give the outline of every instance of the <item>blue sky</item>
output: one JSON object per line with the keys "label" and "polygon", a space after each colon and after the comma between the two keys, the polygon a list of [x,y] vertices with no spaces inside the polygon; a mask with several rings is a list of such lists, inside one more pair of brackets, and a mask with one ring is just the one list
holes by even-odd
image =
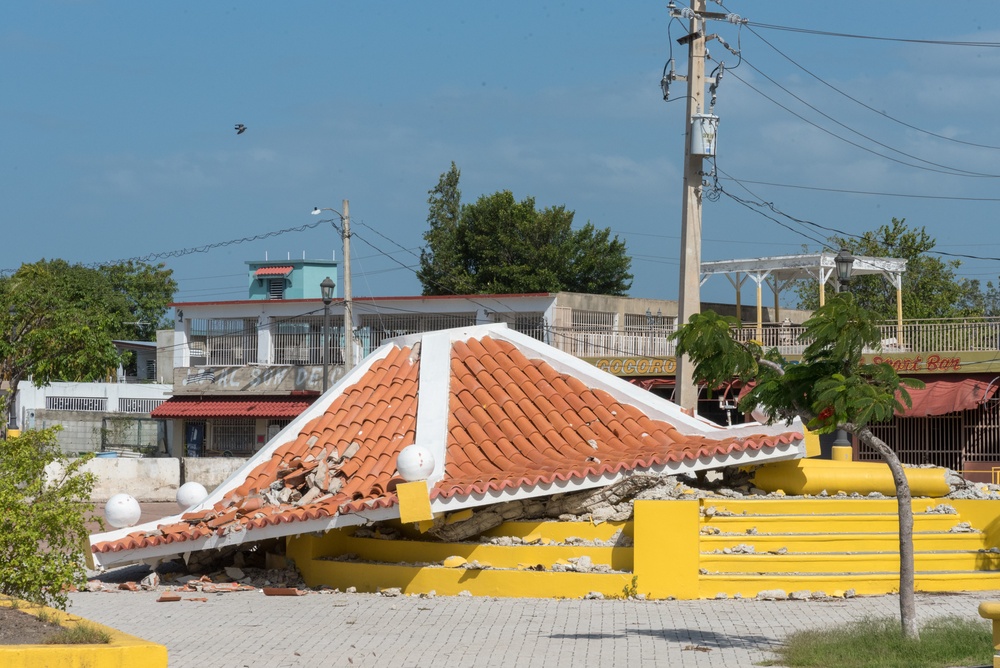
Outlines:
{"label": "blue sky", "polygon": [[[39,0],[0,7],[0,183],[4,236],[0,248],[0,270],[45,257],[89,264],[141,256],[173,268],[181,301],[240,299],[246,295],[245,260],[341,256],[341,239],[329,225],[237,242],[315,223],[312,206],[339,208],[349,198],[354,233],[352,264],[355,295],[419,295],[414,271],[427,222],[427,193],[453,160],[461,170],[464,202],[505,188],[542,206],[563,205],[576,212],[576,222],[610,228],[625,240],[634,259],[632,296],[674,299],[677,293],[684,126],[684,83],[674,83],[671,102],[663,102],[658,83],[671,49],[679,71],[687,70],[686,49],[676,43],[687,25],[670,21],[665,2],[325,2],[155,3]],[[704,205],[703,260],[730,259],[818,250],[830,228],[856,235],[899,217],[928,229],[944,252],[1000,258],[996,226],[1000,188],[1000,49],[813,35],[762,27],[766,25],[908,39],[1000,43],[1000,15],[973,1],[915,7],[914,3],[734,2],[725,8],[752,21],[747,27],[714,21],[709,27],[743,55],[743,62],[713,40],[708,70],[726,62],[715,111],[720,119],[717,164],[725,193]],[[1000,259],[964,259],[960,274],[985,281],[1000,275]],[[733,289],[719,276],[702,288],[706,300],[733,301]],[[729,197],[773,203],[784,227]],[[881,113],[875,113],[833,90],[832,86]]]}

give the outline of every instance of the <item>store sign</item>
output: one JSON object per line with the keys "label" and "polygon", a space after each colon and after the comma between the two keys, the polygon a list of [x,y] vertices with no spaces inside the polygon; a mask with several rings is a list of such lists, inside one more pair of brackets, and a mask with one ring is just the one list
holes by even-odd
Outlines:
{"label": "store sign", "polygon": [[[869,361],[874,364],[886,363],[893,367],[897,372],[922,372],[939,373],[956,372],[962,370],[963,360],[961,356],[953,355],[946,355],[931,354],[927,355],[895,356],[875,356]],[[868,363],[867,358],[862,358],[862,363]]]}
{"label": "store sign", "polygon": [[641,376],[674,375],[676,370],[676,357],[662,358],[634,357],[606,357],[604,358],[592,358],[587,360],[600,369],[616,375],[625,376]]}

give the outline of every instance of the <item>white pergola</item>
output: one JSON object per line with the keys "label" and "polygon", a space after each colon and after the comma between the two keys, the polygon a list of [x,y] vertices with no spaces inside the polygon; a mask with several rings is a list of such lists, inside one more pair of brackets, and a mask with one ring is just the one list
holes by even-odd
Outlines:
{"label": "white pergola", "polygon": [[[705,262],[701,264],[701,284],[713,275],[724,274],[736,289],[736,307],[739,314],[741,306],[740,290],[748,278],[756,282],[757,328],[758,339],[762,336],[763,325],[762,300],[762,285],[766,283],[773,292],[776,319],[779,311],[779,299],[781,291],[793,281],[805,279],[817,281],[819,289],[819,305],[825,305],[825,286],[829,283],[836,289],[839,282],[836,273],[836,252],[821,252],[823,253]],[[897,341],[902,346],[902,303],[901,278],[906,269],[906,259],[864,256],[855,256],[851,276],[880,274],[896,289],[897,315]]]}

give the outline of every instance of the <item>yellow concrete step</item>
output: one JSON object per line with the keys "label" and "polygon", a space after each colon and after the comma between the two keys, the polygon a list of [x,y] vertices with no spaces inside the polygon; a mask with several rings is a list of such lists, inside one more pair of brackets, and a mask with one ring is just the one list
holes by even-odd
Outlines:
{"label": "yellow concrete step", "polygon": [[607,541],[613,538],[618,532],[630,538],[633,536],[633,522],[602,522],[598,523],[588,522],[536,521],[518,521],[506,522],[500,526],[482,533],[486,537],[494,537],[509,536],[521,538],[536,535],[558,542],[565,542],[568,538],[577,537],[586,540],[600,540]]}
{"label": "yellow concrete step", "polygon": [[[836,573],[815,575],[793,573],[776,573],[764,575],[738,574],[702,575],[699,580],[699,598],[713,598],[719,595],[753,597],[762,591],[781,589],[788,593],[804,590],[829,594],[852,589],[859,595],[874,595],[898,592],[899,577],[897,572],[853,574]],[[970,591],[988,591],[1000,589],[1000,572],[939,571],[917,573],[915,577],[915,587],[917,591],[928,592]]]}
{"label": "yellow concrete step", "polygon": [[[863,533],[898,532],[898,516],[893,513],[870,513],[868,514],[829,514],[825,515],[787,514],[720,516],[703,517],[700,522],[702,527],[712,527],[726,533],[745,533],[749,530],[755,530],[759,533]],[[933,514],[919,513],[914,516],[914,532],[940,531],[945,532],[962,522],[961,516],[954,514]]]}
{"label": "yellow concrete step", "polygon": [[471,570],[452,568],[314,560],[304,574],[307,585],[314,587],[323,585],[343,589],[353,587],[362,592],[371,592],[398,587],[405,594],[426,594],[432,591],[439,595],[456,595],[464,591],[476,596],[552,598],[582,598],[593,592],[600,592],[606,597],[621,596],[632,581],[632,573],[591,573],[500,570]]}
{"label": "yellow concrete step", "polygon": [[[701,535],[700,551],[709,552],[742,544],[754,546],[756,552],[769,552],[784,548],[790,552],[811,552],[898,551],[899,542],[897,530],[877,533],[844,533],[790,534],[786,533],[762,534]],[[974,533],[916,532],[914,536],[914,549],[918,551],[959,550],[974,551],[988,547],[984,542],[984,534]]]}
{"label": "yellow concrete step", "polygon": [[[712,508],[721,513],[744,514],[772,514],[776,515],[805,514],[827,515],[836,514],[863,514],[878,513],[897,514],[899,504],[895,498],[874,499],[864,498],[766,498],[742,497],[744,498],[708,498],[699,500],[703,509]],[[927,509],[942,505],[954,505],[947,499],[917,498],[912,500],[911,507],[915,513],[925,513]]]}
{"label": "yellow concrete step", "polygon": [[633,562],[633,548],[607,547],[588,545],[522,545],[506,546],[477,543],[452,543],[384,540],[375,538],[344,536],[335,549],[324,556],[332,557],[349,553],[364,561],[388,563],[440,563],[449,557],[458,556],[469,562],[476,561],[498,568],[512,568],[541,565],[547,569],[559,561],[567,562],[585,555],[596,565],[604,565],[616,570],[631,570]]}
{"label": "yellow concrete step", "polygon": [[[899,572],[899,553],[881,552],[861,552],[857,553],[799,553],[779,555],[771,554],[702,554],[699,566],[710,574],[733,573],[763,574],[770,573],[796,573],[807,574],[842,573],[861,574],[873,572]],[[985,572],[1000,571],[1000,553],[981,553],[973,551],[943,551],[939,552],[918,552],[914,555],[915,567],[918,572],[935,571],[958,571]]]}

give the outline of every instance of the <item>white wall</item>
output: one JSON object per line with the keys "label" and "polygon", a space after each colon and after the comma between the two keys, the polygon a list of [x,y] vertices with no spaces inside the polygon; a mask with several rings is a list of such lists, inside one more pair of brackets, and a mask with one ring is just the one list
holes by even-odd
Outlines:
{"label": "white wall", "polygon": [[[84,471],[93,473],[97,479],[91,495],[92,502],[103,503],[119,492],[129,494],[141,503],[162,502],[175,502],[177,489],[183,482],[192,481],[199,482],[210,492],[246,462],[245,458],[188,458],[183,461],[175,458],[96,457],[86,464]],[[49,477],[59,475],[59,467],[53,467],[48,470]],[[182,463],[185,474],[182,479]]]}

